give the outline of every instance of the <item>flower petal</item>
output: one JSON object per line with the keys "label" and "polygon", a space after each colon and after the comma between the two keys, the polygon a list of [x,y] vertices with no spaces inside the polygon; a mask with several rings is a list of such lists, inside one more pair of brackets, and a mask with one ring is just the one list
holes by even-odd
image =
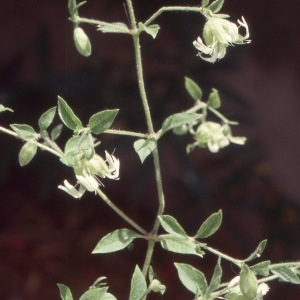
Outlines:
{"label": "flower petal", "polygon": [[83,175],[76,175],[76,177],[79,183],[85,187],[88,191],[92,192],[97,190],[99,186],[99,182],[97,180],[93,175],[89,174],[84,170],[83,173]]}
{"label": "flower petal", "polygon": [[66,186],[59,185],[58,188],[66,192],[70,195],[74,197],[75,198],[79,198],[84,194],[85,190],[81,189],[78,190],[66,180],[64,180],[64,185]]}

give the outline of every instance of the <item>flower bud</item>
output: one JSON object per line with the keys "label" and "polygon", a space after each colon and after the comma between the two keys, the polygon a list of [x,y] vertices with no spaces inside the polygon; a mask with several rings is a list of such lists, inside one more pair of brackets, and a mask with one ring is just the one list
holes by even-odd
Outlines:
{"label": "flower bud", "polygon": [[78,27],[77,26],[74,30],[74,37],[75,45],[79,53],[85,56],[89,56],[91,53],[91,45],[90,41],[88,37],[85,33],[82,28]]}

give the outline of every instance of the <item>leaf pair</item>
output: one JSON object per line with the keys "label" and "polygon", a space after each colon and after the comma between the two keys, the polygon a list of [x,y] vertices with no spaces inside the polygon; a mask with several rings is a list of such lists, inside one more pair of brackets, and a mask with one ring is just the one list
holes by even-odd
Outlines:
{"label": "leaf pair", "polygon": [[[99,112],[95,114],[90,117],[88,126],[92,133],[99,134],[103,132],[108,129],[112,125],[119,110],[115,109],[113,110],[107,110]],[[66,126],[71,129],[75,131],[83,128],[82,123],[72,110],[64,99],[58,96],[58,112],[61,119]]]}

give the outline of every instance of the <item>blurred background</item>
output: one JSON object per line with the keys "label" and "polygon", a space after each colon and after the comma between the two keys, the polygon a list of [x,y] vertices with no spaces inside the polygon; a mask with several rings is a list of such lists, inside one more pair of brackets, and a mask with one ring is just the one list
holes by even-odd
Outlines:
{"label": "blurred background", "polygon": [[[199,148],[186,156],[185,149],[190,137],[179,137],[169,133],[164,136],[159,149],[167,204],[165,213],[174,216],[192,236],[203,222],[213,212],[223,209],[223,223],[220,230],[207,240],[210,245],[231,256],[245,258],[253,251],[261,240],[268,238],[267,247],[260,261],[270,259],[273,263],[300,260],[300,87],[300,52],[299,0],[280,0],[248,1],[226,0],[221,12],[230,14],[233,22],[244,16],[250,28],[251,45],[229,47],[225,59],[210,65],[196,56],[197,52],[192,43],[202,32],[205,19],[196,13],[165,13],[155,21],[162,27],[155,40],[144,33],[141,38],[146,85],[156,131],[168,115],[190,108],[194,104],[184,88],[184,76],[190,77],[202,87],[205,99],[213,87],[219,90],[222,101],[222,112],[230,119],[239,121],[240,125],[234,128],[233,134],[249,137],[245,147],[232,145],[215,154]],[[51,154],[40,151],[30,164],[21,168],[18,163],[18,154],[23,142],[1,133],[0,138],[0,228],[0,300],[60,300],[57,282],[69,285],[76,300],[100,276],[108,276],[109,291],[119,299],[128,299],[130,280],[136,263],[142,265],[147,243],[136,241],[133,248],[106,255],[90,255],[96,244],[107,233],[120,228],[129,227],[100,199],[88,192],[78,201],[56,188],[65,178],[74,183],[74,175]],[[0,103],[13,109],[15,113],[5,112],[0,114],[0,125],[6,127],[14,123],[28,124],[37,129],[37,122],[42,113],[57,104],[57,95],[63,96],[85,125],[93,113],[106,109],[121,108],[112,128],[144,132],[146,128],[137,87],[132,41],[129,36],[99,33],[94,26],[82,25],[92,42],[92,55],[86,58],[77,53],[73,41],[73,25],[68,19],[67,0],[25,0],[19,1],[1,0],[0,5]],[[120,181],[103,180],[106,194],[134,220],[148,230],[152,228],[157,208],[157,198],[151,157],[142,166],[132,146],[135,139],[101,134],[99,153],[112,152],[121,160]],[[206,274],[209,281],[217,258],[208,254],[202,259],[164,252],[158,245],[152,261],[152,266],[167,289],[163,299],[192,299],[192,294],[179,282],[173,261],[192,264]],[[111,22],[128,22],[123,1],[89,0],[80,10],[81,16]],[[199,0],[147,1],[134,1],[138,21],[144,21],[163,5],[200,6]],[[271,282],[267,299],[299,299],[299,287],[291,284]],[[224,263],[224,280],[231,280],[238,272],[237,267]],[[64,129],[58,142],[62,145],[70,136],[68,129]],[[160,295],[154,294],[148,299],[161,299]],[[60,124],[57,116],[55,125]]]}

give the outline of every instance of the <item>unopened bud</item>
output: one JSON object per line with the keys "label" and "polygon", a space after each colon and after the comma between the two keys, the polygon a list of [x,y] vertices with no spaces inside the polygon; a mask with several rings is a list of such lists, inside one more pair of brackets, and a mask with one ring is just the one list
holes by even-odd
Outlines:
{"label": "unopened bud", "polygon": [[74,30],[74,39],[76,47],[80,54],[84,55],[85,56],[89,56],[91,53],[91,45],[90,41],[88,37],[85,33],[82,28],[78,27],[77,26]]}

